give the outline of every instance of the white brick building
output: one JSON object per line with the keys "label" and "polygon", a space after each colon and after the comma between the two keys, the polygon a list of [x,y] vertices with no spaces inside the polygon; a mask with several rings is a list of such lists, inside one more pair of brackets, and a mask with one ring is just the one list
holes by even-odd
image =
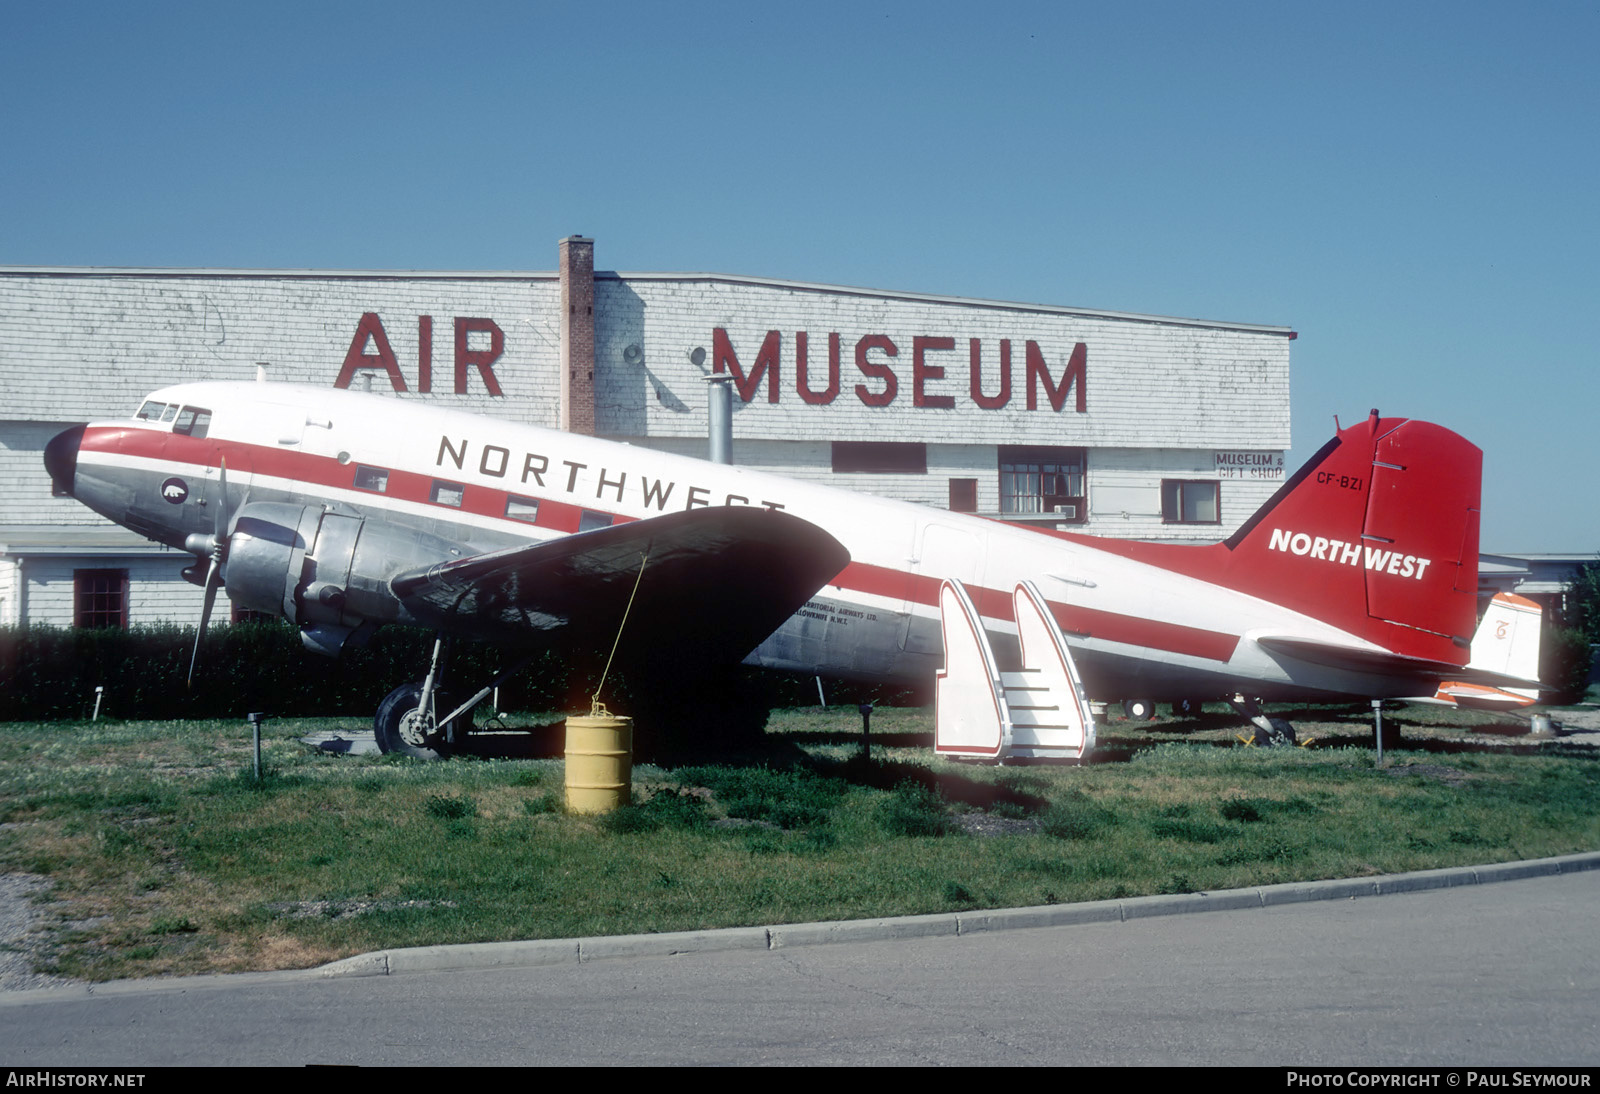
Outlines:
{"label": "white brick building", "polygon": [[48,438],[72,423],[131,415],[149,390],[181,380],[252,378],[260,361],[272,379],[317,385],[341,384],[693,455],[706,453],[707,376],[722,371],[734,376],[734,462],[919,502],[1128,538],[1213,540],[1227,536],[1282,483],[1289,431],[1289,328],[1201,321],[705,274],[594,273],[592,240],[562,240],[556,273],[464,273],[0,268],[0,477],[7,499],[0,520],[0,624],[187,621],[198,618],[201,593],[177,575],[192,559],[113,528],[72,499],[53,498],[41,456]]}

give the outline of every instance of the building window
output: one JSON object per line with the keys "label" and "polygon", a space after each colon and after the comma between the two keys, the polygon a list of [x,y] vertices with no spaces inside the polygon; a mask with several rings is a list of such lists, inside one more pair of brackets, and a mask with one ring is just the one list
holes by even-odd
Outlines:
{"label": "building window", "polygon": [[836,473],[900,473],[925,474],[927,470],[926,444],[920,443],[881,442],[832,442],[832,470]]}
{"label": "building window", "polygon": [[431,489],[430,500],[436,504],[452,507],[459,508],[463,505],[464,497],[464,485],[443,480],[434,480]]}
{"label": "building window", "polygon": [[1007,515],[1055,514],[1063,521],[1081,523],[1087,519],[1085,484],[1086,449],[1044,446],[999,446],[1000,495],[1000,512]]}
{"label": "building window", "polygon": [[127,629],[128,570],[115,569],[84,569],[74,571],[74,626],[89,628],[113,627]]}
{"label": "building window", "polygon": [[969,478],[951,478],[949,482],[949,509],[954,512],[973,513],[977,511],[977,479]]}
{"label": "building window", "polygon": [[1216,481],[1180,480],[1162,480],[1162,515],[1164,523],[1199,524],[1220,524],[1220,484]]}

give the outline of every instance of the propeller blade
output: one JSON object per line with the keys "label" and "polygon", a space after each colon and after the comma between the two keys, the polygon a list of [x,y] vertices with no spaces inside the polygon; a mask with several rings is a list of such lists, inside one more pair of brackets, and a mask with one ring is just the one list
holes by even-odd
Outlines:
{"label": "propeller blade", "polygon": [[225,540],[231,515],[229,508],[229,496],[226,469],[226,461],[223,457],[219,462],[218,497],[213,513],[214,521],[214,536],[219,544]]}
{"label": "propeller blade", "polygon": [[204,603],[201,617],[192,654],[187,686],[191,689],[197,663],[199,650],[215,603],[217,591],[221,587],[220,572],[220,562],[214,555],[211,560],[206,579]]}

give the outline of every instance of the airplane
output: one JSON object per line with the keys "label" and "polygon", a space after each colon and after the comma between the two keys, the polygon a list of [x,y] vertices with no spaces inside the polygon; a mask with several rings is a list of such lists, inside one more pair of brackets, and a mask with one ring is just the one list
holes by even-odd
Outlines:
{"label": "airplane", "polygon": [[1465,666],[1475,615],[1481,451],[1433,423],[1378,415],[1340,430],[1225,542],[1203,545],[1148,543],[1037,529],[380,395],[258,381],[184,383],[152,392],[132,417],[71,427],[48,442],[43,461],[56,487],[118,524],[197,557],[184,576],[206,589],[202,633],[219,587],[237,605],[295,622],[308,649],[330,656],[387,623],[427,627],[440,636],[425,678],[396,687],[374,717],[379,748],[426,758],[447,754],[470,729],[470,709],[496,681],[459,703],[440,689],[443,639],[452,636],[527,648],[607,649],[667,688],[703,677],[706,667],[739,663],[854,680],[926,685],[943,664],[939,592],[946,579],[962,584],[1001,663],[1019,657],[1012,594],[1021,581],[1036,585],[1092,700],[1185,703],[1225,697],[1264,730],[1274,727],[1258,703],[1431,695],[1443,680],[1521,687],[1535,680]]}
{"label": "airplane", "polygon": [[[1538,602],[1507,592],[1500,592],[1493,597],[1474,635],[1470,651],[1469,667],[1529,678],[1537,676],[1543,611]],[[1538,700],[1538,688],[1499,686],[1457,680],[1443,681],[1432,697],[1412,697],[1411,702],[1456,706],[1465,709],[1496,711],[1514,710],[1534,705]]]}

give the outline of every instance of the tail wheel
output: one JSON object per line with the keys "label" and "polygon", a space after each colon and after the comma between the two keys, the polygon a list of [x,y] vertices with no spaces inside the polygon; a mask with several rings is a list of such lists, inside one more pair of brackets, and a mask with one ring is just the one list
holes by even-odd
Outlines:
{"label": "tail wheel", "polygon": [[1291,723],[1286,720],[1278,718],[1263,718],[1268,723],[1265,727],[1258,722],[1254,732],[1254,743],[1261,747],[1287,746],[1297,744],[1296,733]]}
{"label": "tail wheel", "polygon": [[1148,699],[1125,699],[1122,704],[1124,715],[1128,720],[1141,721],[1150,720],[1155,716],[1156,710],[1155,701]]}
{"label": "tail wheel", "polygon": [[[381,703],[374,717],[374,730],[379,750],[384,753],[397,753],[419,759],[434,760],[446,758],[450,752],[445,725],[433,725],[421,710],[422,683],[405,684],[395,689]],[[456,718],[453,724],[455,741],[460,742],[471,729],[471,711]],[[434,697],[435,714],[449,712],[457,702],[448,693],[436,691]]]}

